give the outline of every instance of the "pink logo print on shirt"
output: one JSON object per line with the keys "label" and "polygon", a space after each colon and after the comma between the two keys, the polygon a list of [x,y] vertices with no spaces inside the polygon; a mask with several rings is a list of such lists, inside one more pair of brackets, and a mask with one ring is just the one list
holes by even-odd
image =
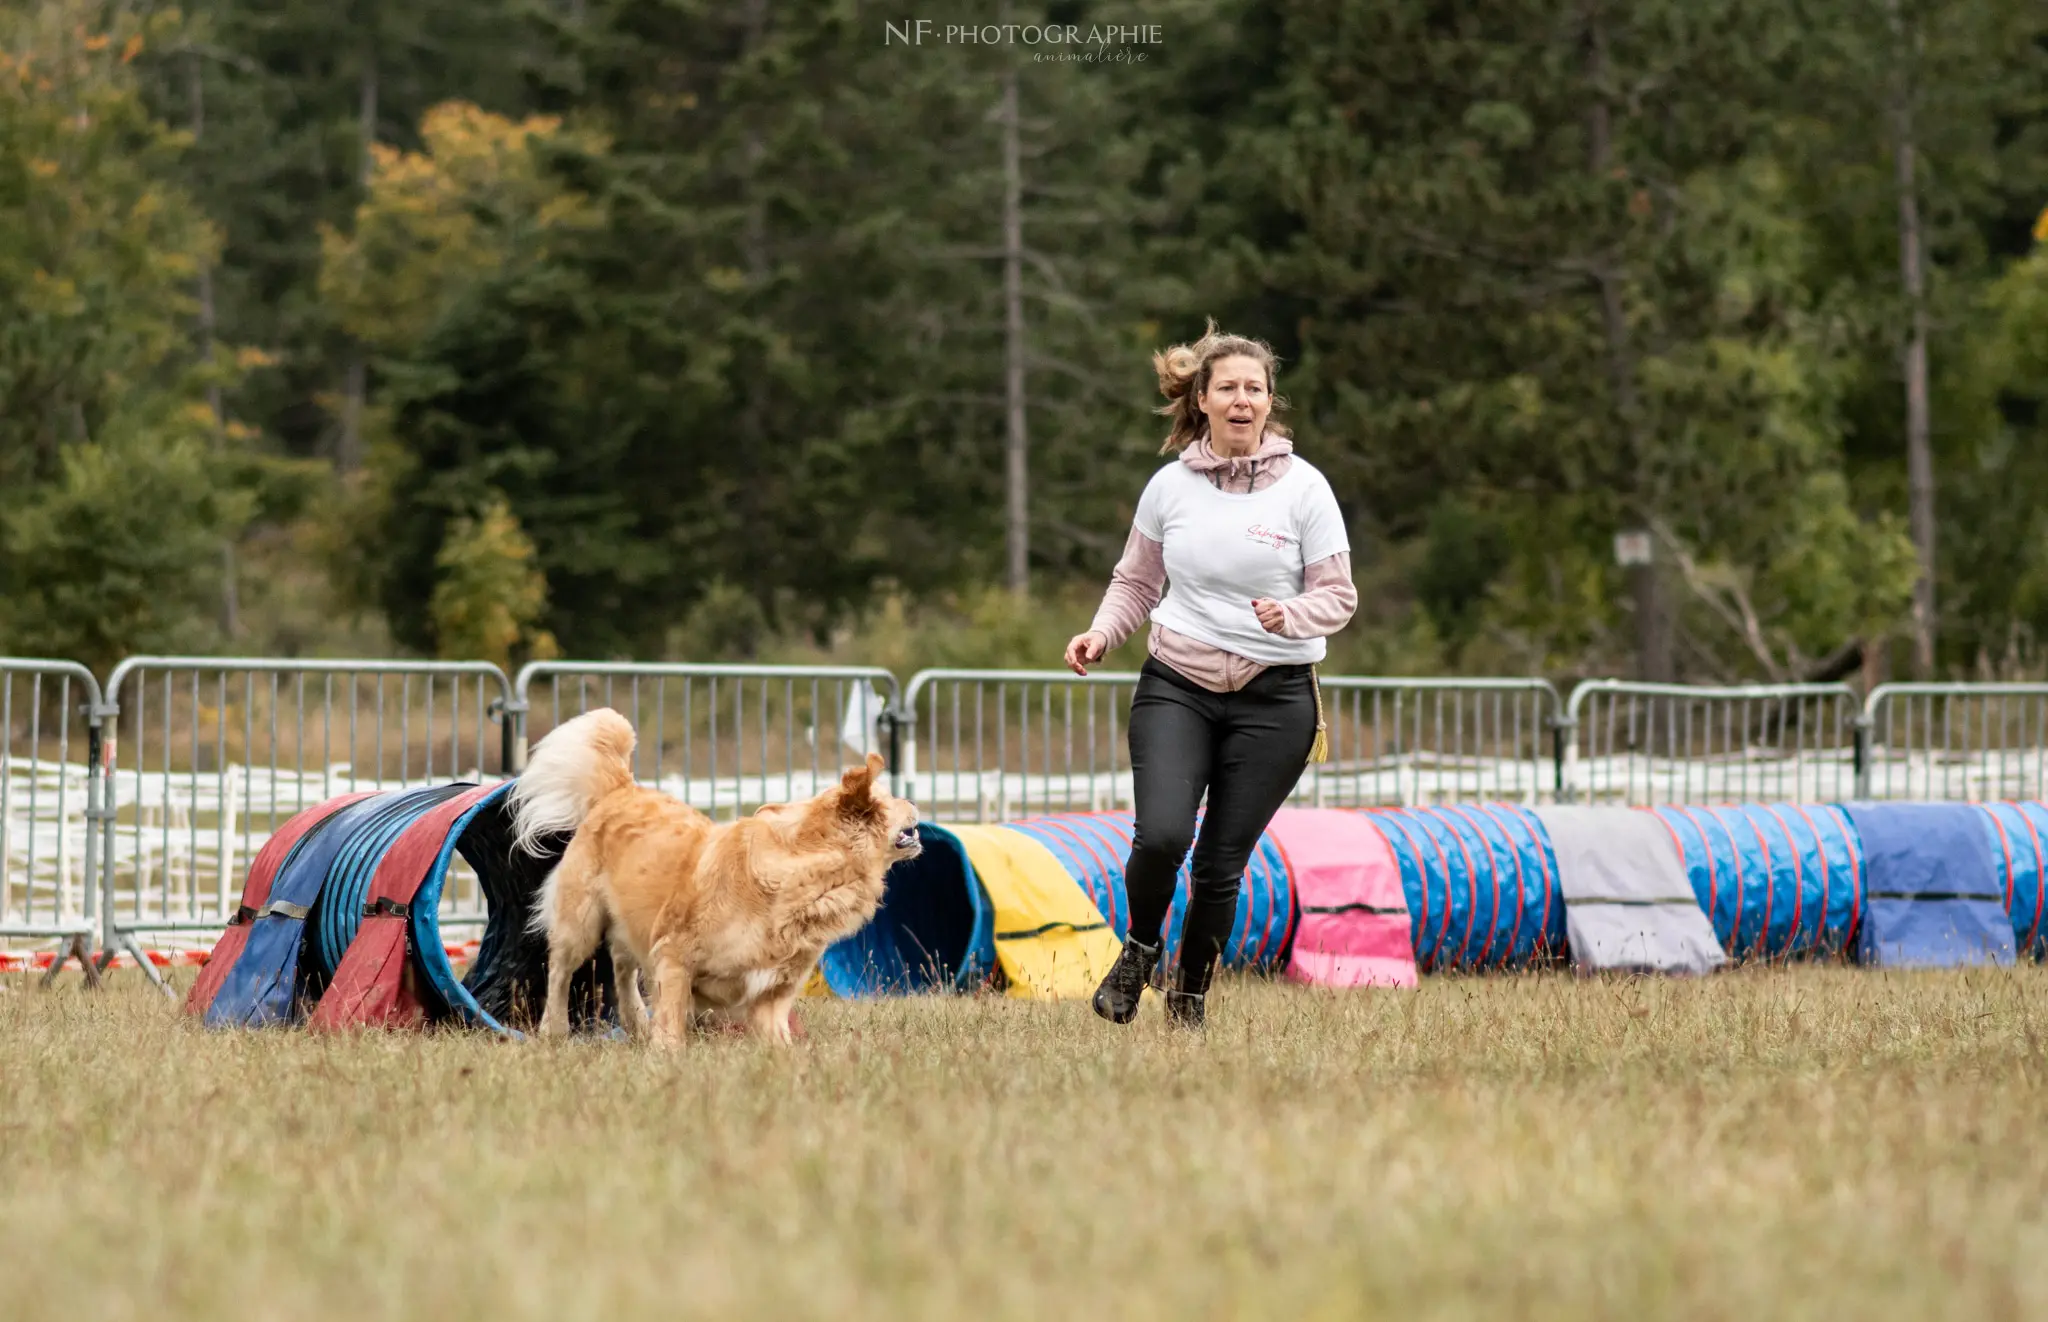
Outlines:
{"label": "pink logo print on shirt", "polygon": [[1277,550],[1284,550],[1297,540],[1290,535],[1262,524],[1255,523],[1247,528],[1246,535],[1247,539],[1269,546]]}

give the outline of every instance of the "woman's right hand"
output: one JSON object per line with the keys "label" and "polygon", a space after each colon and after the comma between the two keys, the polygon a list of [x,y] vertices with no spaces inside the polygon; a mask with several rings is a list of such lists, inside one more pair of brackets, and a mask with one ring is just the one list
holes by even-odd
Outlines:
{"label": "woman's right hand", "polygon": [[1100,661],[1106,652],[1106,640],[1098,633],[1090,631],[1075,636],[1066,647],[1064,660],[1067,666],[1078,675],[1084,676],[1088,674],[1088,665]]}

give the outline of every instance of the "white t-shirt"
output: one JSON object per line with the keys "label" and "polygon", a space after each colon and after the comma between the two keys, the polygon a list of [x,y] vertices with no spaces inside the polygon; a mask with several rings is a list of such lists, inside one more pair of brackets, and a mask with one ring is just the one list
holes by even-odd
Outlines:
{"label": "white t-shirt", "polygon": [[1265,631],[1252,609],[1254,599],[1288,600],[1303,593],[1305,566],[1350,549],[1342,516],[1326,477],[1296,455],[1287,470],[1273,485],[1253,493],[1224,492],[1180,461],[1171,462],[1152,477],[1139,500],[1134,522],[1139,533],[1161,544],[1169,588],[1149,618],[1157,625],[1264,665],[1319,663],[1327,653],[1324,638],[1294,639]]}

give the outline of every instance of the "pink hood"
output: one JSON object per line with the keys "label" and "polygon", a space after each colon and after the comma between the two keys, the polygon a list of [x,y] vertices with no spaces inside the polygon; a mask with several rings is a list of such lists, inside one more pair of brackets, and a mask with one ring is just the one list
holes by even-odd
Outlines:
{"label": "pink hood", "polygon": [[1293,448],[1292,440],[1269,431],[1262,436],[1260,444],[1252,454],[1239,456],[1219,456],[1213,449],[1211,438],[1205,435],[1187,446],[1180,452],[1180,461],[1196,472],[1206,475],[1220,470],[1234,478],[1248,472],[1252,464],[1291,455]]}

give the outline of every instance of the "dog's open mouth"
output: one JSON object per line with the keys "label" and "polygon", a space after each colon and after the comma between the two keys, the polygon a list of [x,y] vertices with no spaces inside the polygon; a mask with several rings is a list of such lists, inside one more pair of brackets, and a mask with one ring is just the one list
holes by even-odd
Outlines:
{"label": "dog's open mouth", "polygon": [[896,833],[893,839],[893,847],[900,851],[910,851],[917,850],[920,846],[919,837],[916,827],[904,827]]}

